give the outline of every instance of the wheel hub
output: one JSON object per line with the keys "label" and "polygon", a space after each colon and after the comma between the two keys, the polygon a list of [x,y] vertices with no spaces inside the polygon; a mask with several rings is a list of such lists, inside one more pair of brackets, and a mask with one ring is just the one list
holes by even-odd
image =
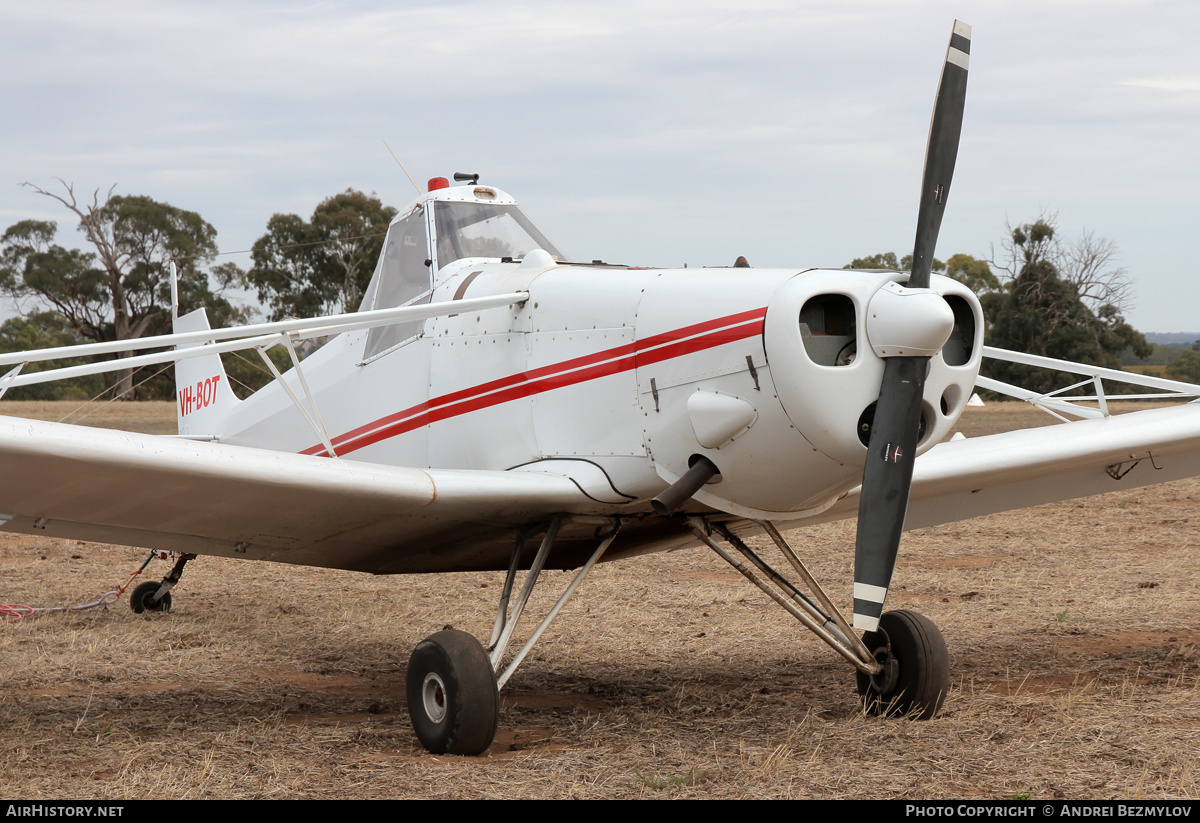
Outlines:
{"label": "wheel hub", "polygon": [[872,688],[881,695],[887,695],[892,693],[898,684],[899,678],[899,664],[896,658],[891,654],[890,647],[886,645],[875,650],[873,655],[875,659],[882,667],[880,671],[870,677]]}
{"label": "wheel hub", "polygon": [[430,672],[425,676],[422,686],[422,704],[426,715],[433,723],[440,724],[445,720],[447,712],[446,690],[445,685],[438,673]]}

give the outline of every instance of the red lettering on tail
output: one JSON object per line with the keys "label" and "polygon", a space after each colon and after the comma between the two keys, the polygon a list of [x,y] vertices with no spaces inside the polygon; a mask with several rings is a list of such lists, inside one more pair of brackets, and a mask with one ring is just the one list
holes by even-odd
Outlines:
{"label": "red lettering on tail", "polygon": [[180,416],[185,416],[194,411],[205,408],[215,403],[217,398],[217,386],[221,378],[220,374],[197,382],[194,386],[189,386],[179,391]]}

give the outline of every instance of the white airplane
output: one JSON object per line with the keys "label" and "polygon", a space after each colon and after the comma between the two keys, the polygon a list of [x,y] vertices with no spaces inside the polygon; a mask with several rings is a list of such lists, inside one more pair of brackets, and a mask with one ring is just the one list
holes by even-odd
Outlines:
{"label": "white airplane", "polygon": [[[981,306],[970,289],[929,272],[957,152],[967,74],[970,27],[955,23],[933,115],[911,273],[806,269],[653,269],[568,262],[505,193],[468,175],[437,179],[393,221],[359,313],[211,331],[203,309],[175,319],[173,335],[0,356],[0,388],[176,360],[179,437],[159,437],[0,417],[0,524],[10,531],[180,552],[169,576],[133,591],[134,611],[166,609],[185,562],[201,554],[391,574],[508,569],[488,643],[458,630],[439,631],[417,645],[407,669],[407,698],[417,738],[433,753],[476,754],[488,749],[497,728],[500,690],[595,562],[700,544],[709,545],[854,666],[868,709],[930,717],[939,710],[949,686],[947,646],[933,623],[913,611],[883,612],[902,529],[1200,474],[1200,407],[1187,405],[1110,417],[1102,381],[1131,380],[1181,398],[1196,397],[1200,387],[984,348]],[[786,542],[783,529],[853,515],[858,510],[852,619],[847,620]],[[1084,419],[1059,426],[944,443],[976,387],[1002,391]],[[1040,396],[978,376],[984,355],[1074,372],[1096,387],[1094,407],[1058,396]],[[295,367],[243,402],[231,392],[219,353],[283,344]],[[508,654],[513,634],[542,568],[581,569],[558,602],[518,651]],[[24,363],[165,347],[121,360],[21,374]],[[805,589],[770,567],[743,539],[766,531]],[[297,340],[335,335],[301,363]],[[514,601],[517,571],[529,570]]]}

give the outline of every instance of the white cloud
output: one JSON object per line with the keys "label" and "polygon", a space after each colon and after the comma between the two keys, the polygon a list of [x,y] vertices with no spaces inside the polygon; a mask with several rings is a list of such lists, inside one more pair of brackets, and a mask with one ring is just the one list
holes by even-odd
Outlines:
{"label": "white cloud", "polygon": [[582,255],[649,261],[723,262],[728,244],[762,262],[829,265],[910,243],[929,112],[951,21],[959,13],[975,27],[964,143],[939,253],[985,253],[1009,216],[1016,222],[1055,208],[1066,225],[1086,225],[1121,244],[1130,270],[1142,277],[1135,325],[1178,329],[1190,321],[1174,274],[1188,234],[1161,230],[1197,208],[1194,135],[1200,118],[1200,59],[1192,46],[1200,11],[1185,3],[879,2],[621,2],[593,4],[527,2],[312,3],[287,7],[267,2],[6,4],[0,11],[0,98],[7,124],[0,160],[0,213],[9,221],[48,213],[41,199],[12,184],[63,177],[86,189],[118,182],[124,193],[143,193],[198,211],[218,228],[225,248],[247,248],[273,211],[309,212],[320,199],[352,185],[401,206],[413,192],[380,143],[386,137],[418,179],[468,169],[513,192],[563,245]]}

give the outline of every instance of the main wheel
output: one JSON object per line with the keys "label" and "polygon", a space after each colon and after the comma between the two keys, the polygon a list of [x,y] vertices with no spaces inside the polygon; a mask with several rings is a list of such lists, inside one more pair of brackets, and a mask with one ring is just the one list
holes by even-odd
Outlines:
{"label": "main wheel", "polygon": [[930,719],[940,710],[949,687],[949,655],[944,639],[934,623],[919,613],[906,610],[883,613],[878,630],[865,634],[863,641],[874,657],[885,669],[873,677],[858,672],[858,691],[870,713],[887,715],[906,715],[921,719]]}
{"label": "main wheel", "polygon": [[492,744],[498,724],[499,700],[496,678],[488,655],[473,635],[457,630],[445,630],[430,636],[417,645],[410,658],[406,679],[408,708],[416,735],[425,748],[435,754],[478,755]]}
{"label": "main wheel", "polygon": [[171,595],[168,591],[156,603],[152,599],[161,586],[160,582],[147,581],[141,584],[134,589],[130,597],[130,605],[134,613],[140,614],[147,611],[152,612],[158,612],[169,611],[171,607]]}

